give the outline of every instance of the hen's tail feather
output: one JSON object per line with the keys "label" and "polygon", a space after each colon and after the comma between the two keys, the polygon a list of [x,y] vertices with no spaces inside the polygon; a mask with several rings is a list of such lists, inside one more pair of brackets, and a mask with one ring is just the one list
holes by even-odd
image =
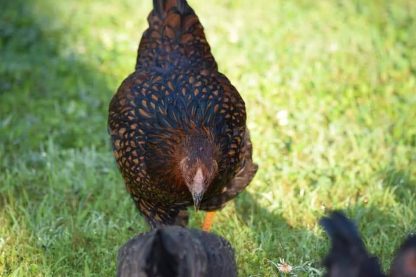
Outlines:
{"label": "hen's tail feather", "polygon": [[150,14],[148,18],[149,24],[150,29],[153,29],[159,31],[161,36],[166,36],[172,39],[174,37],[180,37],[184,33],[189,33],[195,35],[190,29],[195,29],[196,25],[201,26],[199,20],[194,11],[188,4],[186,0],[153,0],[153,10]]}
{"label": "hen's tail feather", "polygon": [[153,6],[154,10],[158,15],[163,17],[170,9],[175,8],[178,13],[180,14],[184,14],[188,13],[192,11],[186,0],[153,0]]}
{"label": "hen's tail feather", "polygon": [[217,65],[213,56],[205,36],[204,29],[193,9],[189,5],[186,0],[153,0],[153,9],[148,18],[149,27],[144,33],[139,45],[137,62],[135,68],[148,68],[152,67],[162,73],[169,71],[176,67],[183,67],[202,66],[209,69],[217,70]]}
{"label": "hen's tail feather", "polygon": [[358,230],[354,223],[353,223],[343,214],[341,212],[335,211],[329,217],[325,217],[320,220],[320,224],[325,230],[333,242],[337,244],[351,245],[355,245],[361,249],[365,249],[364,244],[361,238]]}

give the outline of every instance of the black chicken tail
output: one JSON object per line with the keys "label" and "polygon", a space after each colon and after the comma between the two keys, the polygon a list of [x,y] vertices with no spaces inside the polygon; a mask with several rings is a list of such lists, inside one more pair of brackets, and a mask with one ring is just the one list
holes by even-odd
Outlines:
{"label": "black chicken tail", "polygon": [[361,238],[357,228],[343,213],[335,211],[330,214],[329,217],[325,217],[320,220],[320,224],[327,233],[331,241],[331,249],[324,261],[328,276],[348,276],[352,277],[357,276],[365,276],[369,277],[374,276],[384,276],[380,268],[378,259],[369,255]]}
{"label": "black chicken tail", "polygon": [[188,29],[193,29],[195,24],[202,27],[197,16],[194,11],[187,2],[187,0],[153,0],[153,9],[148,18],[150,28],[155,30],[161,32],[160,35],[170,37],[172,40],[173,36],[178,38],[183,32],[187,32],[194,33]]}
{"label": "black chicken tail", "polygon": [[352,222],[342,213],[337,211],[333,211],[329,216],[330,217],[325,217],[320,220],[320,224],[324,229],[332,241],[334,247],[343,246],[348,246],[349,248],[352,246],[364,250],[364,245],[357,229],[353,222]]}

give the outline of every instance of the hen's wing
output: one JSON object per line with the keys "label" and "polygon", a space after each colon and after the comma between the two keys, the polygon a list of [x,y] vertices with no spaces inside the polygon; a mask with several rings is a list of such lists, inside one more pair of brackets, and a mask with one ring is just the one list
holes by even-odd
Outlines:
{"label": "hen's wing", "polygon": [[234,198],[241,192],[244,190],[254,177],[257,171],[258,167],[252,160],[252,146],[248,130],[246,129],[244,137],[243,146],[241,149],[240,156],[241,164],[237,171],[236,175],[232,180],[223,190],[220,194],[213,197],[207,200],[202,203],[200,208],[207,211],[220,209],[225,206],[226,202]]}
{"label": "hen's wing", "polygon": [[144,216],[146,220],[152,228],[156,228],[161,227],[167,225],[176,225],[186,227],[188,223],[189,218],[189,214],[185,206],[180,206],[176,205],[174,206],[152,201],[148,201],[143,198],[132,196],[133,199],[137,207]]}

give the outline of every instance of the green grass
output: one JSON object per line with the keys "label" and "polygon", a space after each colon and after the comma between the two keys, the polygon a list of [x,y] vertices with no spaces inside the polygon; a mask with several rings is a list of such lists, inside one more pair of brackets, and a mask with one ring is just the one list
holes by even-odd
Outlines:
{"label": "green grass", "polygon": [[[190,0],[203,23],[221,70],[231,79],[246,101],[255,154],[260,170],[248,190],[217,215],[214,231],[230,240],[236,250],[241,276],[281,276],[275,265],[282,259],[292,265],[297,276],[316,276],[321,272],[320,259],[328,248],[327,240],[316,222],[329,209],[343,209],[358,222],[370,250],[380,256],[385,268],[389,266],[392,253],[406,234],[416,229],[416,2],[412,0],[322,1],[217,0],[203,1]],[[106,130],[107,107],[111,97],[124,77],[133,70],[139,37],[145,28],[151,1],[127,0],[54,1],[50,0],[16,1],[1,0],[0,31],[0,276],[114,276],[117,250],[127,239],[147,229],[142,218],[138,215],[125,189],[112,157]],[[192,215],[191,226],[200,226],[203,214]]]}

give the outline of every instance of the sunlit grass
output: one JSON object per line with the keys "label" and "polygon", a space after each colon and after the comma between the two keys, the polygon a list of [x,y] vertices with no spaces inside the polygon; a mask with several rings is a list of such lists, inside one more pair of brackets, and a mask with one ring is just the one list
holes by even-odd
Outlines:
{"label": "sunlit grass", "polygon": [[[322,272],[320,260],[327,248],[326,239],[316,222],[329,209],[343,209],[359,223],[369,249],[381,257],[384,267],[388,267],[393,250],[407,233],[416,229],[416,2],[409,0],[390,1],[266,1],[232,0],[190,1],[202,21],[220,68],[240,91],[246,102],[256,161],[261,168],[247,191],[217,215],[213,230],[230,240],[236,251],[241,276],[279,276],[277,265],[283,261],[289,263],[298,276],[315,276]],[[147,228],[125,191],[111,154],[106,127],[108,102],[121,81],[134,67],[137,45],[151,7],[151,1],[124,0],[120,1],[67,1],[36,0],[30,1],[3,1],[0,24],[0,276],[114,276],[116,251],[127,239]],[[201,223],[202,214],[194,214],[190,224],[196,228]]]}

